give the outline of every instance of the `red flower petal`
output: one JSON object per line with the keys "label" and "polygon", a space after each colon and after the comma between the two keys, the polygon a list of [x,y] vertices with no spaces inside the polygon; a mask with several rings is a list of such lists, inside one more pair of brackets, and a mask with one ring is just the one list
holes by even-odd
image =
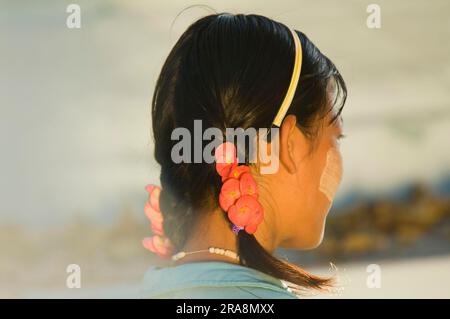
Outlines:
{"label": "red flower petal", "polygon": [[150,202],[147,201],[144,206],[144,211],[147,217],[151,222],[152,223],[157,223],[155,224],[161,223],[163,222],[163,218],[162,214],[154,209],[150,203]]}
{"label": "red flower petal", "polygon": [[156,186],[151,184],[145,186],[145,189],[150,195],[151,193]]}
{"label": "red flower petal", "polygon": [[216,148],[215,153],[216,162],[219,163],[232,163],[236,162],[236,148],[234,144],[230,142],[226,142],[221,144]]}
{"label": "red flower petal", "polygon": [[264,217],[264,212],[263,208],[258,201],[259,207],[256,212],[256,213],[251,222],[252,224],[256,224],[256,225],[260,224],[263,221]]}
{"label": "red flower petal", "polygon": [[236,204],[231,207],[228,212],[228,217],[236,226],[243,227],[247,226],[253,219],[257,213],[261,206],[255,198],[255,197],[247,195],[242,195],[236,202]]}
{"label": "red flower petal", "polygon": [[228,176],[231,170],[237,162],[236,151],[235,144],[228,142],[226,142],[221,144],[216,148],[215,153],[216,166],[216,170],[220,176],[225,177],[223,176]]}
{"label": "red flower petal", "polygon": [[152,224],[151,227],[151,231],[152,229],[153,234],[160,236],[164,236],[165,235],[163,229],[155,227],[156,226]]}
{"label": "red flower petal", "polygon": [[224,211],[228,211],[228,210],[232,204],[233,205],[238,198],[240,197],[240,184],[238,180],[236,179],[228,179],[222,186],[220,195],[219,196],[219,203],[221,207]]}
{"label": "red flower petal", "polygon": [[254,234],[256,232],[258,225],[253,224],[249,224],[251,225],[247,225],[245,228],[245,231],[250,234]]}
{"label": "red flower petal", "polygon": [[247,207],[241,207],[239,208],[235,205],[233,205],[229,208],[228,213],[228,217],[233,224],[239,227],[245,227],[245,226],[250,218],[250,212],[249,212]]}
{"label": "red flower petal", "polygon": [[142,240],[142,244],[144,247],[152,252],[156,253],[156,249],[153,243],[153,237],[147,237]]}
{"label": "red flower petal", "polygon": [[250,195],[256,197],[258,197],[257,185],[256,182],[250,173],[246,172],[241,175],[240,180],[240,190],[242,195]]}
{"label": "red flower petal", "polygon": [[151,228],[152,232],[156,235],[164,236],[163,224],[162,221],[159,223],[151,223]]}
{"label": "red flower petal", "polygon": [[232,164],[226,163],[217,163],[216,166],[216,170],[221,177],[222,177],[222,181],[226,180],[229,176],[231,171],[237,166],[237,163],[230,163]]}
{"label": "red flower petal", "polygon": [[240,165],[232,168],[229,174],[229,177],[232,178],[239,179],[242,174],[250,171],[250,169],[248,166],[244,165]]}
{"label": "red flower petal", "polygon": [[260,201],[256,201],[257,205],[256,209],[255,207],[255,212],[248,224],[245,228],[245,231],[250,234],[252,234],[256,232],[257,228],[264,218],[264,210],[262,206],[259,202]]}
{"label": "red flower petal", "polygon": [[145,248],[149,250],[163,258],[166,258],[170,256],[172,252],[172,247],[168,238],[155,235],[156,236],[145,238],[143,239],[142,243]]}
{"label": "red flower petal", "polygon": [[151,192],[149,198],[150,196],[149,201],[153,209],[157,211],[158,212],[160,212],[159,197],[160,199],[161,188],[156,186],[155,186]]}

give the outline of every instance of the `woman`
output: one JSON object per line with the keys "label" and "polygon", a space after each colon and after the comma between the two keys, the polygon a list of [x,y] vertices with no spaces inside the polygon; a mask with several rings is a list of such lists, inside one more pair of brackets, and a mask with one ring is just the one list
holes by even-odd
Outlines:
{"label": "woman", "polygon": [[[342,175],[342,166],[339,146],[342,130],[340,114],[346,99],[346,85],[334,64],[316,48],[304,34],[263,16],[249,15],[216,14],[202,18],[189,27],[174,46],[163,67],[155,88],[152,106],[153,131],[155,140],[155,158],[161,166],[161,188],[148,185],[149,199],[144,209],[152,223],[153,237],[144,239],[143,246],[163,257],[173,257],[169,267],[149,269],[144,279],[142,296],[148,298],[296,298],[297,292],[306,289],[324,290],[332,286],[332,280],[313,275],[272,255],[276,248],[312,249],[319,245],[323,236],[325,220]],[[222,142],[213,151],[215,162],[199,161],[173,161],[173,151],[179,141],[172,134],[176,128],[184,128],[195,137],[194,120],[201,120],[202,130],[217,128],[222,132]],[[240,154],[234,141],[226,140],[226,128],[280,128],[265,136],[267,150],[276,154],[279,165],[271,174],[261,174],[261,158],[251,162],[248,145]],[[192,153],[181,154],[191,159]],[[202,147],[210,142],[204,140]]]}

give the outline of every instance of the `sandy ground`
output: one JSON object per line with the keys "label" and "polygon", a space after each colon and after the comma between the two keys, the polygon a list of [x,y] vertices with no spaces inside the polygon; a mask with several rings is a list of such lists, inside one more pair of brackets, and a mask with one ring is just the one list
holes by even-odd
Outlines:
{"label": "sandy ground", "polygon": [[383,261],[378,263],[381,274],[380,288],[369,288],[367,285],[367,280],[370,275],[367,271],[369,263],[359,263],[343,265],[339,267],[338,274],[342,286],[339,294],[328,296],[318,296],[326,298],[450,298],[450,278],[449,274],[450,266],[450,256],[437,257],[396,261]]}
{"label": "sandy ground", "polygon": [[[368,288],[366,282],[369,275],[367,271],[368,263],[358,263],[342,265],[338,265],[337,273],[340,284],[337,294],[308,296],[314,298],[450,298],[450,278],[449,274],[450,264],[450,256],[395,261],[382,261],[378,263],[381,271],[381,288]],[[74,289],[42,291],[30,291],[22,297],[29,298],[138,298],[139,283],[122,283],[113,285]],[[313,273],[327,274],[331,273],[326,269],[312,269]]]}

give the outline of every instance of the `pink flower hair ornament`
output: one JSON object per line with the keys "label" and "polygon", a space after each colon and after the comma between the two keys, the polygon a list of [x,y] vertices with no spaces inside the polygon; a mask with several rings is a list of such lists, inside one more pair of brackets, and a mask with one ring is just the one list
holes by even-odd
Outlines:
{"label": "pink flower hair ornament", "polygon": [[[216,170],[221,177],[223,183],[219,197],[219,202],[220,206],[227,214],[229,219],[233,224],[232,230],[237,234],[240,230],[244,230],[250,234],[255,233],[259,224],[263,221],[264,215],[264,211],[262,206],[258,200],[258,191],[256,182],[250,173],[250,168],[245,165],[238,165],[235,146],[229,141],[218,146],[215,151],[216,165]],[[165,235],[163,225],[164,219],[160,209],[160,201],[161,187],[154,185],[147,185],[145,188],[149,195],[148,199],[144,206],[144,212],[151,223],[150,227],[154,235],[143,239],[142,243],[145,248],[163,258],[169,258],[173,255],[174,248],[169,238]]]}
{"label": "pink flower hair ornament", "polygon": [[219,202],[220,206],[227,214],[229,219],[233,224],[232,230],[237,234],[239,231],[244,229],[247,233],[252,234],[256,232],[258,225],[264,220],[264,210],[258,199],[258,190],[256,182],[250,173],[249,167],[245,165],[238,165],[235,145],[229,142],[225,142],[218,146],[215,151],[216,165],[216,170],[221,177],[223,183],[219,197]]}
{"label": "pink flower hair ornament", "polygon": [[159,200],[161,192],[161,188],[155,185],[147,185],[145,189],[149,193],[149,197],[147,201],[144,206],[144,211],[147,217],[151,223],[151,229],[154,234],[152,237],[148,237],[143,239],[142,243],[144,247],[154,253],[163,258],[168,258],[172,255],[173,251],[173,246],[170,241],[168,237],[165,235],[163,227],[163,216],[160,210]]}

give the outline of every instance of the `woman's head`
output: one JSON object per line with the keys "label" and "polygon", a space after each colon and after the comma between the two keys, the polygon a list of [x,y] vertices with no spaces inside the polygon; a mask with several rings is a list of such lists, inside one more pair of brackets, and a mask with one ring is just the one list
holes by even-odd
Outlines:
{"label": "woman's head", "polygon": [[[218,199],[222,181],[216,171],[213,163],[195,163],[194,159],[188,163],[175,163],[172,159],[172,147],[178,142],[171,139],[173,130],[180,127],[187,128],[195,140],[194,120],[202,120],[202,129],[217,128],[225,133],[226,128],[270,128],[284,98],[291,79],[294,63],[295,47],[290,30],[282,24],[258,15],[239,15],[222,14],[207,16],[192,24],[178,41],[170,53],[163,67],[154,92],[152,111],[156,159],[161,166],[161,181],[163,189],[161,196],[161,205],[165,220],[164,228],[175,246],[181,250],[198,221],[219,209]],[[340,174],[340,158],[337,141],[341,134],[340,112],[346,99],[345,83],[333,63],[321,53],[303,33],[297,32],[301,42],[303,59],[298,89],[279,131],[279,168],[274,174],[262,175],[253,167],[252,171],[260,189],[260,199],[267,217],[254,236],[240,231],[238,237],[239,253],[244,264],[281,278],[309,286],[318,287],[325,281],[300,271],[277,259],[263,249],[258,241],[269,234],[276,237],[281,247],[309,248],[317,246],[322,237],[324,221]],[[247,160],[250,154],[244,154]]]}

